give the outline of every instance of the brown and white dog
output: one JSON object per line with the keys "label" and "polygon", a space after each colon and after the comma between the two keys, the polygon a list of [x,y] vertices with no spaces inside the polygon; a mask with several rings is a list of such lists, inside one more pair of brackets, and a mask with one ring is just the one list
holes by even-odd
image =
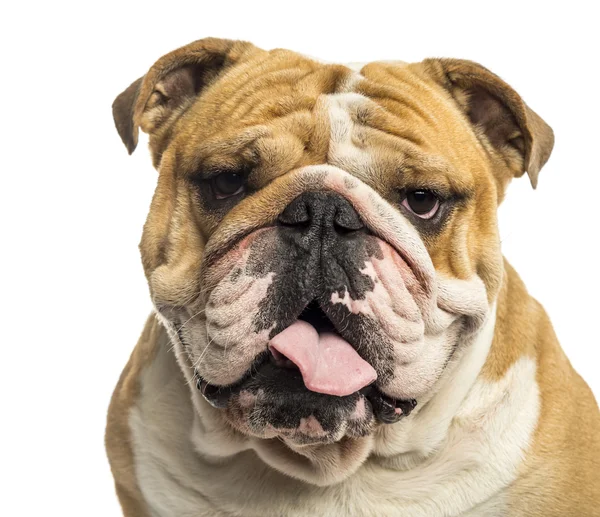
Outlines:
{"label": "brown and white dog", "polygon": [[553,146],[553,132],[504,81],[477,63],[451,59],[429,59],[419,63],[375,62],[360,67],[326,64],[286,50],[264,51],[244,42],[205,38],[164,56],[117,98],[113,107],[117,129],[130,153],[135,149],[139,127],[149,135],[151,155],[160,175],[139,248],[157,315],[151,316],[117,386],[109,409],[106,445],[124,515],[131,516],[362,516],[600,516],[600,414],[592,393],[564,356],[544,309],[527,292],[517,274],[501,255],[496,212],[510,180],[527,172],[534,187]]}

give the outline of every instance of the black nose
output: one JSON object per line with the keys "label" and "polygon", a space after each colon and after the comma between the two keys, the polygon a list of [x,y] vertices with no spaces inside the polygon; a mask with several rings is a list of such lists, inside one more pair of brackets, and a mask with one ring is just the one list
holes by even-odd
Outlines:
{"label": "black nose", "polygon": [[278,217],[280,224],[289,227],[293,227],[299,230],[314,230],[318,229],[322,232],[334,232],[339,235],[343,235],[363,229],[364,225],[360,217],[348,200],[336,193],[326,192],[306,192],[293,200]]}

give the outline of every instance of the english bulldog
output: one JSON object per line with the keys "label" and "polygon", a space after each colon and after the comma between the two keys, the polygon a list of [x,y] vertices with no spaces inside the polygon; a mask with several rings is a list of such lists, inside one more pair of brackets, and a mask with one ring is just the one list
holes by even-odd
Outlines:
{"label": "english bulldog", "polygon": [[246,42],[203,38],[164,56],[114,100],[113,110],[117,131],[131,154],[136,147],[140,127],[147,134],[158,181],[139,248],[155,309],[115,389],[108,415],[106,445],[120,503],[126,517],[503,516],[600,516],[600,413],[591,391],[565,358],[543,307],[529,295],[519,276],[502,256],[496,213],[511,179],[527,173],[533,188],[553,146],[553,131],[508,84],[479,64],[458,59],[427,59],[420,63],[378,62],[360,65],[327,64],[287,50],[264,51]]}

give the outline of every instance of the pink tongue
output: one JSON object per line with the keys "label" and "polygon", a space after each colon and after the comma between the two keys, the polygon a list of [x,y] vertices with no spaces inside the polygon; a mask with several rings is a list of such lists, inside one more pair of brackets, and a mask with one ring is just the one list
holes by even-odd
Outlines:
{"label": "pink tongue", "polygon": [[335,333],[325,333],[319,334],[314,327],[305,321],[299,320],[271,339],[269,346],[284,355],[299,367],[305,386],[311,391],[338,396],[344,396],[349,395],[370,384],[377,378],[377,374],[371,365],[362,359],[350,344]]}

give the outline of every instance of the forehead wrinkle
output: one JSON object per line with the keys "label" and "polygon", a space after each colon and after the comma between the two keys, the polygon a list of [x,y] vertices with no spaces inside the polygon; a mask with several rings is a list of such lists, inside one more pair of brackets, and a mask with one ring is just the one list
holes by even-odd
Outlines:
{"label": "forehead wrinkle", "polygon": [[[199,97],[187,113],[192,120],[203,121],[198,126],[199,132],[227,130],[233,126],[239,128],[262,123],[264,119],[252,121],[248,120],[248,114],[257,107],[264,107],[265,99],[288,97],[289,101],[291,87],[297,84],[298,78],[312,73],[316,65],[305,59],[296,59],[291,63],[286,63],[284,69],[275,61],[264,57],[265,52],[252,59],[233,68],[220,79],[212,85]],[[307,103],[307,97],[295,95],[293,101],[287,110],[297,109],[299,102]],[[259,84],[271,81],[280,90],[267,95],[265,84]],[[260,68],[267,69],[261,73]],[[306,67],[311,67],[307,72]],[[271,73],[270,77],[264,76]]]}
{"label": "forehead wrinkle", "polygon": [[302,138],[292,132],[280,132],[265,138],[261,139],[256,142],[256,148],[260,158],[258,165],[255,170],[250,173],[250,184],[256,188],[261,188],[267,185],[271,181],[279,176],[304,164],[306,160],[304,151],[305,144]]}
{"label": "forehead wrinkle", "polygon": [[[439,124],[439,120],[434,110],[424,104],[422,96],[423,91],[410,88],[402,88],[397,85],[388,83],[382,83],[369,79],[358,84],[357,88],[362,94],[373,101],[384,112],[394,117],[410,118],[412,123],[422,124],[424,123],[430,126]],[[404,86],[401,82],[399,86]]]}
{"label": "forehead wrinkle", "polygon": [[328,155],[328,162],[346,170],[369,184],[381,188],[395,178],[397,183],[404,183],[407,179],[402,177],[403,173],[413,176],[410,180],[414,183],[421,181],[424,176],[428,184],[445,192],[449,190],[461,192],[466,190],[463,184],[453,181],[456,172],[450,163],[442,157],[429,152],[413,138],[386,131],[368,124],[365,116],[360,117],[360,113],[367,114],[373,106],[373,101],[355,92],[328,95],[329,114],[331,127],[330,134],[330,151]]}
{"label": "forehead wrinkle", "polygon": [[221,114],[227,116],[232,116],[240,106],[245,104],[244,100],[251,100],[255,97],[249,93],[259,93],[267,87],[275,85],[280,87],[286,84],[294,84],[298,81],[299,77],[303,77],[313,72],[315,68],[319,65],[291,52],[285,60],[274,58],[274,54],[269,53],[260,55],[231,69],[218,83],[219,87],[218,91],[210,92],[216,94],[220,101],[217,106]]}
{"label": "forehead wrinkle", "polygon": [[[321,132],[323,125],[320,116],[311,121],[324,86],[331,90],[339,81],[341,68],[333,66],[325,67],[309,61],[305,62],[311,66],[309,71],[304,70],[298,77],[294,74],[297,70],[293,68],[282,70],[276,68],[267,80],[273,83],[273,93],[260,88],[261,84],[248,81],[245,88],[241,88],[232,96],[226,96],[220,104],[201,95],[189,116],[194,120],[210,121],[208,123],[198,124],[198,131],[186,136],[185,148],[189,149],[188,141],[190,136],[194,137],[196,160],[201,160],[203,155],[237,152],[246,142],[235,142],[239,137],[244,141],[244,135],[238,136],[239,131],[251,133],[245,139],[255,138],[253,126],[263,127],[265,131],[273,132],[284,126],[288,126],[288,130],[299,134],[301,139],[309,141],[315,132]],[[315,79],[314,84],[308,88],[299,88],[296,81],[300,76],[309,80],[312,75]],[[315,145],[312,150],[317,152],[323,145]],[[234,82],[235,77],[228,77],[227,82]],[[246,88],[253,90],[246,96]],[[233,110],[227,109],[227,105],[233,106]],[[240,102],[236,101],[238,96],[242,96]]]}
{"label": "forehead wrinkle", "polygon": [[[413,142],[415,145],[406,147],[410,157],[414,159],[416,167],[425,169],[433,166],[432,175],[442,175],[456,190],[473,191],[475,178],[481,176],[488,168],[487,159],[475,134],[450,97],[439,87],[420,75],[411,65],[397,66],[374,63],[364,67],[362,71],[367,80],[358,83],[356,89],[362,92],[379,107],[379,111],[373,110],[365,120],[373,129],[395,134]],[[432,162],[443,160],[448,163],[437,168]],[[389,146],[393,141],[387,140]]]}
{"label": "forehead wrinkle", "polygon": [[228,166],[243,165],[239,162],[250,159],[245,151],[251,151],[253,143],[269,131],[265,126],[256,126],[251,128],[245,128],[242,132],[229,130],[218,133],[207,138],[200,134],[195,134],[188,136],[177,142],[175,150],[177,158],[178,172],[184,175],[193,175],[204,170]]}
{"label": "forehead wrinkle", "polygon": [[[330,163],[337,165],[375,187],[381,188],[396,179],[394,187],[411,182],[413,186],[428,186],[449,194],[451,193],[468,194],[472,189],[472,175],[467,171],[460,174],[450,161],[443,156],[416,143],[410,139],[351,120],[341,128],[332,127],[331,143],[334,151],[330,153]],[[341,120],[336,121],[341,125]]]}
{"label": "forehead wrinkle", "polygon": [[393,99],[368,97],[372,104],[364,109],[363,113],[357,114],[357,118],[360,123],[374,132],[380,132],[382,137],[386,135],[393,137],[393,140],[387,140],[391,143],[394,139],[400,139],[406,142],[411,147],[427,150],[431,152],[439,151],[439,135],[444,132],[443,125],[438,123],[438,119],[427,116],[423,117],[421,109],[414,110],[410,104],[402,104],[399,110],[394,110],[394,106],[399,103]]}
{"label": "forehead wrinkle", "polygon": [[[424,147],[427,143],[420,131],[415,133],[414,126],[421,127],[420,112],[410,113],[405,110],[399,114],[377,101],[378,97],[363,94],[361,85],[367,82],[358,74],[354,74],[349,82],[356,91],[349,90],[348,97],[352,91],[358,101],[346,103],[346,109],[353,123],[351,127],[347,124],[348,130],[353,130],[359,141],[364,141],[362,135],[366,134],[371,130],[402,139],[416,146]],[[397,139],[387,139],[388,143],[396,147]]]}
{"label": "forehead wrinkle", "polygon": [[[200,104],[213,110],[210,118],[215,124],[201,124],[213,131],[219,126],[218,119],[225,130],[206,138],[198,136],[191,154],[201,161],[236,162],[244,148],[254,144],[263,162],[277,162],[260,179],[260,183],[277,174],[277,163],[281,163],[282,174],[301,164],[319,163],[317,152],[303,161],[296,159],[296,147],[303,139],[307,153],[307,142],[317,141],[318,150],[328,157],[322,161],[336,163],[364,179],[377,176],[381,180],[388,180],[390,166],[401,170],[404,163],[423,161],[410,170],[412,174],[427,175],[428,179],[453,178],[452,174],[439,167],[431,166],[430,161],[421,151],[447,156],[452,161],[452,149],[440,148],[444,124],[428,104],[436,96],[431,87],[417,74],[402,67],[377,63],[367,65],[362,69],[366,77],[340,65],[325,65],[282,50],[273,57],[269,53],[253,60],[252,77],[243,81],[241,88],[233,89],[231,98],[224,97],[225,103],[206,102],[203,95]],[[345,99],[339,110],[345,112],[343,120],[328,117],[325,99]],[[237,113],[222,109],[228,103],[235,107],[238,97],[241,120],[220,116]],[[248,75],[249,70],[228,74],[226,82],[231,88],[237,81],[235,76]],[[286,140],[280,146],[264,145],[271,138]],[[280,160],[287,149],[295,160]],[[248,135],[262,127],[261,144],[256,135]],[[272,90],[263,91],[258,87],[272,85]],[[292,64],[280,60],[291,56]],[[256,76],[256,67],[264,69]],[[378,84],[382,80],[396,84]],[[193,170],[194,158],[188,160]],[[436,99],[434,105],[441,103],[443,99]],[[248,125],[255,121],[260,123],[255,126]]]}
{"label": "forehead wrinkle", "polygon": [[435,133],[445,132],[452,133],[456,131],[456,124],[464,125],[464,118],[447,93],[439,86],[428,79],[421,76],[411,65],[403,66],[384,65],[379,63],[375,63],[365,68],[364,73],[367,80],[360,83],[359,87],[364,90],[364,94],[375,101],[394,117],[411,115],[419,118],[421,128],[424,125]]}
{"label": "forehead wrinkle", "polygon": [[367,80],[364,84],[365,87],[373,89],[375,94],[379,90],[391,97],[411,107],[413,111],[418,112],[423,120],[436,121],[436,113],[423,106],[423,99],[429,100],[432,96],[436,96],[437,90],[428,82],[419,75],[415,73],[410,65],[396,66],[392,64],[372,63],[365,68],[364,75]]}
{"label": "forehead wrinkle", "polygon": [[233,105],[233,109],[223,115],[241,122],[252,123],[258,118],[263,119],[265,115],[283,114],[300,109],[311,110],[320,94],[332,90],[339,81],[340,71],[339,67],[320,64],[309,60],[301,60],[302,68],[286,62],[286,68],[273,68],[264,73],[256,75],[256,70],[252,71],[254,79],[247,82],[230,97],[228,104]]}
{"label": "forehead wrinkle", "polygon": [[[312,97],[305,92],[301,93],[296,92],[291,84],[284,85],[280,84],[276,84],[266,88],[262,87],[259,91],[255,91],[251,92],[245,97],[244,102],[239,104],[236,109],[225,115],[235,120],[240,124],[254,124],[267,118],[270,119],[281,117],[300,110],[311,111],[316,101],[316,97]],[[286,87],[286,91],[281,90]]]}
{"label": "forehead wrinkle", "polygon": [[267,167],[262,170],[264,177],[258,179],[259,184],[267,180],[267,176],[274,166],[280,166],[279,172],[286,172],[302,164],[322,163],[325,157],[323,138],[328,128],[315,104],[312,110],[293,111],[266,121],[259,125],[241,128],[234,126],[230,126],[208,137],[201,134],[195,134],[190,138],[184,138],[180,143],[182,149],[177,154],[183,158],[180,162],[180,168],[184,174],[196,174],[199,170],[226,166],[234,167],[241,164],[255,165],[260,170],[262,165]]}

